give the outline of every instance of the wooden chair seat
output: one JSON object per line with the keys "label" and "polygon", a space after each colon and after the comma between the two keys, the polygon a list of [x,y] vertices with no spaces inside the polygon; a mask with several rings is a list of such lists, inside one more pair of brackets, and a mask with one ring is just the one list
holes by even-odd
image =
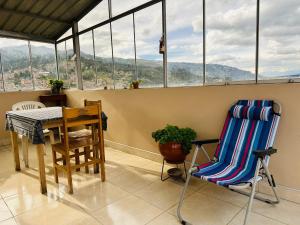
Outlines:
{"label": "wooden chair seat", "polygon": [[81,130],[70,132],[69,131],[68,135],[70,139],[74,139],[87,138],[85,137],[91,138],[92,136],[92,131],[88,129],[81,129]]}
{"label": "wooden chair seat", "polygon": [[[90,138],[80,138],[82,139],[78,139],[70,140],[69,143],[69,151],[75,152],[75,150],[81,148],[85,147],[94,146],[98,145],[99,143],[98,141],[94,141]],[[64,150],[65,152],[65,145],[62,143],[57,143],[51,146],[55,150]]]}

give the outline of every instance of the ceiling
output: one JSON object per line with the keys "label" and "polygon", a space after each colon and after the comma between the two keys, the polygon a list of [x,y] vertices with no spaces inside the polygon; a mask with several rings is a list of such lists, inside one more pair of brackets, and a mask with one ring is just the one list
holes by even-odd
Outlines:
{"label": "ceiling", "polygon": [[72,27],[73,22],[77,22],[103,0],[0,0],[0,36],[5,37],[38,41],[47,42],[54,42],[68,30]]}

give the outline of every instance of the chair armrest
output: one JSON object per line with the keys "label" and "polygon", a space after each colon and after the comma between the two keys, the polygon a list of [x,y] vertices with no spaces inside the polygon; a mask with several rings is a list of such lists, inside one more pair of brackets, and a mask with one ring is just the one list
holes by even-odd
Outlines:
{"label": "chair armrest", "polygon": [[269,156],[277,152],[277,149],[275,149],[271,147],[268,149],[259,150],[255,150],[254,149],[253,154],[259,158],[263,158],[267,155]]}
{"label": "chair armrest", "polygon": [[205,140],[196,140],[192,141],[192,144],[200,146],[207,144],[218,143],[219,141],[219,139],[207,139]]}

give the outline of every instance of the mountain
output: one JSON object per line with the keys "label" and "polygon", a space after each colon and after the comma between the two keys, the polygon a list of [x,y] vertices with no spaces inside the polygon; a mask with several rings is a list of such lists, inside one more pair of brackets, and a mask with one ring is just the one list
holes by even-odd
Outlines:
{"label": "mountain", "polygon": [[[202,82],[203,67],[202,63],[170,62],[168,64],[168,78],[170,83],[186,85]],[[250,80],[254,78],[254,74],[249,71],[242,70],[238,68],[217,64],[206,64],[206,80],[209,82]],[[162,62],[153,60],[137,59],[137,72],[138,78],[142,80],[143,84],[151,86],[163,82],[163,69]],[[105,79],[111,79],[111,71],[112,59],[108,58],[96,57],[96,64],[93,61],[93,57],[92,55],[81,52],[82,62],[82,72],[85,80],[94,80],[94,67],[96,65],[96,69],[101,76],[105,76]],[[22,46],[3,47],[1,50],[2,60],[4,66],[4,70],[8,68],[11,70],[15,69],[19,69],[24,67],[28,67],[28,48],[27,44]],[[135,76],[135,72],[134,59],[115,58],[115,71],[114,78],[122,82],[121,86],[129,83]],[[43,65],[53,63],[54,57],[54,49],[44,46],[31,46],[31,49],[34,65],[43,64]],[[282,76],[282,78],[291,78],[299,77],[300,74],[292,74],[288,76]],[[61,55],[65,54],[62,50],[57,54]],[[68,58],[72,57],[68,54]]]}

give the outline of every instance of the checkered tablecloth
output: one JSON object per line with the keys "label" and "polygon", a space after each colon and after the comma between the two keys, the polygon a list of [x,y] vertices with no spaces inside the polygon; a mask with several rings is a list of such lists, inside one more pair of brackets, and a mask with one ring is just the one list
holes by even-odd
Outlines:
{"label": "checkered tablecloth", "polygon": [[[27,136],[31,142],[31,143],[36,144],[41,144],[45,143],[45,140],[43,130],[43,124],[50,121],[61,120],[62,118],[62,107],[49,107],[47,108],[36,109],[28,110],[14,111],[10,111],[6,113],[6,130],[11,131],[17,132],[18,134]],[[107,131],[107,116],[102,112],[102,125],[103,123],[102,129]]]}

